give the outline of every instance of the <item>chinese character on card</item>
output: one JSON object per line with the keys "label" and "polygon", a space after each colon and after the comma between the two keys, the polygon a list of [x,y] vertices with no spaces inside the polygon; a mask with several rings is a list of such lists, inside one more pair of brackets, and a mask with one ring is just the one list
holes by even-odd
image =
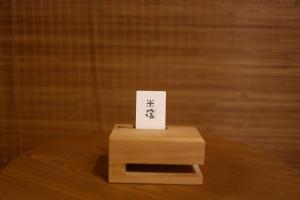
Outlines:
{"label": "chinese character on card", "polygon": [[154,103],[154,99],[147,99],[146,106],[146,111],[145,116],[150,118],[151,119],[155,119],[155,111],[156,111]]}
{"label": "chinese character on card", "polygon": [[136,96],[136,128],[139,129],[165,129],[166,103],[166,92],[164,91],[137,91]]}

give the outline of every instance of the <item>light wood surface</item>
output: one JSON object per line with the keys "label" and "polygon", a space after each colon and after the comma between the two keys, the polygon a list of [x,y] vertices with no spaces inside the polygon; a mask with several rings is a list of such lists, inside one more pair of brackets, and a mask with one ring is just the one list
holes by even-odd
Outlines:
{"label": "light wood surface", "polygon": [[[204,165],[205,149],[205,142],[198,130],[192,126],[175,126],[169,125],[165,130],[135,129],[133,125],[127,124],[116,124],[111,133],[109,139],[109,182],[116,183],[141,183],[182,184],[203,184],[203,176],[199,167],[199,165]],[[128,166],[135,166],[134,170],[128,170]],[[188,168],[185,170],[181,170],[184,168]],[[153,171],[154,168],[158,170]]]}
{"label": "light wood surface", "polygon": [[299,200],[300,196],[300,183],[295,171],[294,171],[281,162],[254,148],[250,148],[239,143],[221,139],[219,137],[204,135],[204,138],[207,143],[206,162],[203,168],[203,173],[205,177],[205,181],[203,185],[192,186],[182,185],[127,184],[109,184],[107,181],[107,149],[108,139],[104,139],[96,135],[88,136],[72,136],[63,138],[58,141],[54,141],[20,156],[4,169],[1,174],[0,181],[0,195],[5,200],[20,200],[28,199],[32,200],[39,199],[50,200],[57,199],[72,200],[87,199],[91,200],[96,199],[193,199],[231,200],[233,199],[254,200],[264,199],[280,200],[284,199],[289,200]]}
{"label": "light wood surface", "polygon": [[131,0],[0,0],[0,163],[6,164],[21,152],[43,143],[50,139],[68,135],[75,135],[97,133],[107,137],[114,123],[134,123],[135,93],[136,89],[167,90],[167,124],[196,125],[201,132],[223,136],[259,147],[286,161],[300,171],[300,13],[300,3],[296,0]]}

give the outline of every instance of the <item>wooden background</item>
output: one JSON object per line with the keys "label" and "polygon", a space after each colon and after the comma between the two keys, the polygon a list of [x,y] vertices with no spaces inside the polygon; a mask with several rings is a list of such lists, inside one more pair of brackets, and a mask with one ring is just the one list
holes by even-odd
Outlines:
{"label": "wooden background", "polygon": [[114,123],[134,122],[135,104],[135,93],[137,89],[167,91],[167,124],[183,124],[196,125],[203,133],[220,135],[249,144],[267,151],[285,161],[298,170],[300,175],[300,1],[294,0],[119,0],[0,0],[0,73],[0,162],[3,166],[21,152],[43,143],[48,140],[70,134],[102,134],[105,140]]}

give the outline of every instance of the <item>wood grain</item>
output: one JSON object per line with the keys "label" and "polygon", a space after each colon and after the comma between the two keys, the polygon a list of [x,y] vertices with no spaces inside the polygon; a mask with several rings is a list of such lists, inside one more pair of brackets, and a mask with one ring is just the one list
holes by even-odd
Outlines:
{"label": "wood grain", "polygon": [[300,17],[300,4],[297,0],[275,1],[248,0],[242,1],[231,0],[225,1],[170,0],[152,1],[126,0],[122,1],[110,0],[59,0],[1,0],[0,64],[0,163],[5,164],[23,151],[57,137],[95,133],[106,137],[115,123],[134,123],[135,89],[167,90],[167,124],[196,125],[201,132],[220,135],[249,144],[267,151],[279,157],[300,171]]}
{"label": "wood grain", "polygon": [[99,199],[170,199],[174,200],[181,199],[200,199],[207,200],[211,199],[218,200],[241,199],[246,200],[259,199],[268,199],[277,200],[281,199],[294,200],[298,200],[300,196],[300,179],[297,177],[296,172],[281,162],[254,148],[250,148],[237,142],[230,142],[215,136],[203,136],[207,143],[206,164],[202,167],[205,180],[203,185],[191,186],[143,184],[109,184],[107,181],[107,146],[108,140],[98,135],[75,136],[67,136],[57,141],[53,141],[45,146],[41,146],[20,156],[5,168],[0,175],[0,194],[5,200],[28,199],[34,200],[37,199],[64,199],[68,200]]}
{"label": "wood grain", "polygon": [[[131,124],[116,124],[110,134],[109,139],[109,183],[145,183],[168,184],[185,184],[198,185],[203,183],[203,176],[198,165],[204,165],[205,149],[205,142],[197,128],[190,126],[167,126],[166,130],[135,129]],[[136,166],[133,170],[128,170],[128,164]],[[191,170],[177,170],[184,167],[189,167]],[[171,171],[170,164],[173,167]],[[143,170],[135,170],[139,168]],[[161,170],[167,168],[167,170]]]}

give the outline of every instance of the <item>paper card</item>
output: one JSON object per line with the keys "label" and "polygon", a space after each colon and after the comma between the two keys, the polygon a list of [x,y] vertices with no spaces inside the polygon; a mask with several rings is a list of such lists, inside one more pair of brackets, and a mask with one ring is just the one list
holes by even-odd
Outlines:
{"label": "paper card", "polygon": [[136,129],[165,129],[166,127],[165,120],[166,122],[166,91],[137,91],[136,94]]}

